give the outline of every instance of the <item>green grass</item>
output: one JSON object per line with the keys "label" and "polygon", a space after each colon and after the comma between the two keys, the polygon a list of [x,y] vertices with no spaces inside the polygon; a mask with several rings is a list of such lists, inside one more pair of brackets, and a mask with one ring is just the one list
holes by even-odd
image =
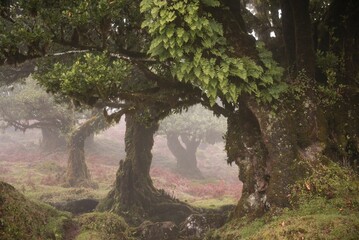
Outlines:
{"label": "green grass", "polygon": [[81,199],[91,198],[92,199],[100,199],[106,196],[108,192],[105,188],[95,189],[97,190],[86,188],[65,188],[57,186],[43,186],[33,191],[26,191],[25,196],[33,199],[49,203],[53,203],[66,202]]}
{"label": "green grass", "polygon": [[218,198],[200,199],[194,200],[193,198],[191,201],[187,201],[189,204],[195,207],[209,209],[217,209],[223,206],[228,205],[233,205],[237,204],[237,200],[232,197],[228,196],[223,196],[225,197]]}

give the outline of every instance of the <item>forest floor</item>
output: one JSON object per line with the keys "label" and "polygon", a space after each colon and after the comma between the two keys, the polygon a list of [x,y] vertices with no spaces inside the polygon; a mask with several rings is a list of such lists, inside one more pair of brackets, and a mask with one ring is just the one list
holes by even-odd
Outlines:
{"label": "forest floor", "polygon": [[[108,193],[114,182],[119,160],[124,158],[124,123],[95,136],[95,144],[86,148],[86,160],[93,180],[99,185],[98,189],[62,187],[61,178],[65,172],[67,161],[66,150],[48,153],[39,150],[40,132],[33,130],[25,133],[10,131],[0,134],[0,239],[62,239],[71,240],[106,239],[143,240],[176,239],[226,240],[241,239],[261,240],[284,239],[359,239],[359,180],[357,176],[333,164],[316,169],[315,174],[304,182],[297,201],[291,209],[274,209],[258,219],[234,218],[223,226],[206,229],[202,232],[195,232],[195,237],[183,238],[180,231],[179,238],[168,238],[165,233],[160,236],[139,238],[133,237],[141,227],[135,228],[128,226],[122,217],[108,212],[101,213],[95,212],[77,215],[57,211],[41,202],[53,204],[88,198],[93,199],[101,199]],[[201,146],[197,153],[198,165],[204,177],[201,181],[184,178],[175,172],[175,160],[167,148],[165,137],[156,135],[153,151],[153,160],[151,175],[155,186],[166,191],[170,195],[197,207],[215,209],[227,204],[236,204],[239,198],[242,186],[237,177],[237,168],[226,164],[223,144]],[[172,226],[167,223],[144,226],[150,231]],[[307,180],[313,187],[313,191],[308,191]],[[15,187],[17,191],[1,181],[7,182]]]}
{"label": "forest floor", "polygon": [[[63,149],[55,152],[46,152],[38,150],[41,137],[41,132],[37,130],[30,130],[24,133],[18,131],[8,130],[0,134],[0,180],[11,184],[26,196],[36,200],[48,203],[64,202],[86,198],[100,199],[106,196],[113,184],[120,159],[125,158],[124,145],[124,137],[125,129],[124,122],[119,124],[95,136],[95,143],[85,148],[86,160],[93,181],[99,185],[99,189],[79,188],[68,188],[62,187],[62,177],[65,172],[67,161],[67,151]],[[237,177],[238,170],[236,166],[227,166],[223,143],[218,143],[214,145],[201,145],[197,152],[198,166],[205,178],[199,180],[189,179],[181,176],[175,172],[176,161],[167,147],[165,136],[155,136],[155,143],[153,149],[153,161],[150,173],[156,188],[163,189],[172,196],[197,207],[212,208],[217,208],[223,205],[236,204],[240,196],[242,186]]]}

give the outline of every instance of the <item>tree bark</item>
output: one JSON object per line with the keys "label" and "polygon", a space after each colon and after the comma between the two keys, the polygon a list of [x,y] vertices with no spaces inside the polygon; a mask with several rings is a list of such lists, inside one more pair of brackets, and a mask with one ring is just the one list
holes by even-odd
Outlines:
{"label": "tree bark", "polygon": [[[260,216],[267,210],[274,207],[290,207],[290,200],[291,188],[295,182],[306,177],[313,169],[303,163],[309,160],[313,164],[320,162],[329,143],[335,141],[339,145],[347,146],[351,153],[351,157],[358,155],[355,136],[356,129],[335,128],[337,133],[333,134],[328,119],[320,115],[320,112],[309,112],[305,105],[310,100],[310,95],[294,101],[290,95],[281,104],[277,103],[278,108],[274,115],[272,108],[253,100],[247,100],[239,105],[239,110],[228,117],[228,131],[226,137],[226,148],[229,162],[235,162],[239,168],[239,179],[244,183],[242,197],[236,209],[236,216],[247,215],[254,218]],[[353,119],[349,116],[341,118],[345,126],[357,126],[357,118]],[[311,128],[313,137],[308,134],[303,145],[303,135],[297,133]],[[349,136],[352,141],[340,142],[342,134]],[[355,169],[357,164],[350,159],[347,164],[352,164]],[[306,121],[308,118],[313,119],[314,123]],[[330,140],[333,136],[336,140]],[[313,124],[317,127],[312,128]]]}
{"label": "tree bark", "polygon": [[306,75],[311,79],[314,80],[315,76],[315,58],[314,45],[311,26],[312,28],[309,12],[309,0],[303,0],[299,1],[295,0],[289,0],[295,28],[296,59],[297,71],[305,70]]}
{"label": "tree bark", "polygon": [[282,17],[281,16],[282,23],[283,41],[284,39],[287,67],[289,68],[289,72],[294,72],[298,69],[296,69],[295,50],[295,29],[293,19],[293,14],[288,0],[281,0],[280,3],[281,3]]}
{"label": "tree bark", "polygon": [[[177,161],[177,166],[176,170],[182,175],[191,178],[203,178],[202,174],[198,168],[196,155],[197,149],[200,143],[200,141],[196,139],[187,136],[183,136],[173,132],[169,132],[171,133],[167,133],[167,145],[172,154],[174,155]],[[180,136],[183,143],[184,143],[185,147],[180,142],[179,138]]]}
{"label": "tree bark", "polygon": [[314,80],[315,76],[315,56],[314,45],[311,21],[309,13],[309,0],[304,0],[300,1],[294,0],[281,0],[282,16],[283,37],[285,45],[287,61],[289,69],[297,73],[301,71],[305,71],[306,76],[310,79]]}
{"label": "tree bark", "polygon": [[94,188],[98,187],[96,183],[91,182],[91,178],[85,161],[85,150],[84,152],[85,141],[87,137],[94,133],[94,131],[104,128],[107,124],[104,117],[100,114],[93,117],[82,124],[75,130],[74,130],[70,136],[69,143],[68,142],[69,153],[67,169],[66,174],[66,185],[73,187],[77,186]]}
{"label": "tree bark", "polygon": [[126,159],[120,161],[120,165],[116,177],[114,188],[110,191],[108,195],[100,204],[98,209],[104,211],[113,211],[125,217],[128,222],[135,225],[140,224],[143,220],[148,219],[159,221],[170,220],[178,223],[184,220],[192,211],[188,206],[183,204],[172,198],[162,190],[157,190],[153,185],[150,175],[150,168],[152,160],[151,150],[154,142],[153,138],[154,134],[158,128],[158,123],[149,123],[146,125],[138,120],[139,115],[133,114],[126,114],[126,124],[125,143]]}
{"label": "tree bark", "polygon": [[254,217],[261,215],[267,209],[266,192],[268,186],[269,178],[267,168],[268,154],[262,139],[260,127],[258,121],[254,115],[246,105],[242,103],[239,110],[229,116],[227,122],[228,130],[226,136],[226,149],[229,163],[235,162],[239,169],[239,178],[243,183],[242,196],[236,210],[236,215],[241,216],[249,214]]}

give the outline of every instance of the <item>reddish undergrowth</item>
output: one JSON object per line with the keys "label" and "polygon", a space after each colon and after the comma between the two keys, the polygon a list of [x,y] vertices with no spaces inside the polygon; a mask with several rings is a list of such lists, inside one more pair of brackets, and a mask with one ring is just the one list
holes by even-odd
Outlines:
{"label": "reddish undergrowth", "polygon": [[[176,162],[167,147],[166,140],[164,136],[156,136],[153,151],[153,162],[150,174],[152,176],[155,187],[159,189],[163,189],[172,196],[180,199],[184,197],[189,198],[200,199],[221,198],[225,196],[239,200],[242,186],[237,177],[237,169],[227,166],[225,160],[225,154],[223,151],[223,144],[203,146],[198,150],[198,165],[205,178],[202,180],[196,180],[188,179],[174,172]],[[39,140],[33,137],[41,135],[37,132],[27,133],[19,135],[16,131],[5,136],[0,137],[0,173],[0,179],[18,187],[23,191],[44,191],[43,188],[46,187],[46,194],[50,194],[53,186],[57,189],[62,186],[63,177],[66,171],[67,161],[67,150],[50,153],[43,152],[38,149]],[[86,150],[86,160],[92,180],[98,183],[100,187],[101,194],[105,194],[111,188],[116,176],[119,160],[124,158],[124,146],[123,142],[124,132],[124,123],[120,124],[95,137],[95,144]]]}

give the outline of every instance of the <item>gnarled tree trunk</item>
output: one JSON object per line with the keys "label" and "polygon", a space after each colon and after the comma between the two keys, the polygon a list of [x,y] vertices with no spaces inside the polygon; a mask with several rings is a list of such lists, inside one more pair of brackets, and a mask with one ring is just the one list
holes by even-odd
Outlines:
{"label": "gnarled tree trunk", "polygon": [[178,223],[190,214],[192,210],[188,206],[183,204],[172,198],[163,191],[156,189],[153,185],[150,175],[150,168],[152,160],[151,150],[154,142],[153,138],[154,134],[158,128],[158,123],[151,123],[146,125],[138,120],[136,114],[126,114],[126,121],[125,147],[126,155],[126,159],[120,161],[120,165],[116,177],[115,185],[106,198],[99,205],[99,210],[109,210],[117,213],[123,216],[132,224],[140,224],[144,219],[159,220],[170,220]]}
{"label": "gnarled tree trunk", "polygon": [[[178,134],[170,131],[167,135],[167,145],[172,154],[174,155],[177,161],[177,167],[176,169],[181,175],[192,178],[203,178],[202,174],[198,168],[197,165],[196,151],[200,143],[200,140],[183,135]],[[180,136],[182,141],[185,146],[182,145],[179,138]]]}
{"label": "gnarled tree trunk", "polygon": [[68,145],[69,153],[67,169],[66,174],[66,184],[72,187],[78,186],[85,187],[90,187],[94,188],[98,186],[90,180],[90,176],[85,160],[85,153],[84,149],[85,143],[86,138],[92,134],[97,130],[102,129],[107,125],[104,116],[99,114],[93,117],[82,124],[75,130],[74,130],[70,136]]}
{"label": "gnarled tree trunk", "polygon": [[250,214],[255,216],[260,215],[267,209],[266,192],[269,181],[269,175],[267,167],[268,157],[268,153],[262,138],[260,126],[256,117],[245,104],[241,104],[239,110],[228,116],[227,123],[228,130],[226,137],[226,149],[229,163],[235,162],[239,169],[239,178],[243,183],[242,196],[236,211],[241,216],[246,214]]}
{"label": "gnarled tree trunk", "polygon": [[[357,140],[358,128],[338,128],[338,124],[330,125],[331,118],[323,117],[323,113],[309,106],[306,102],[311,101],[310,95],[294,101],[290,96],[279,107],[275,115],[269,106],[261,105],[254,101],[246,101],[239,105],[239,110],[228,116],[228,131],[226,137],[226,148],[229,162],[235,162],[239,168],[239,178],[243,183],[243,194],[236,210],[236,216],[248,215],[252,217],[260,216],[268,209],[272,207],[290,207],[290,200],[291,188],[296,181],[305,178],[312,170],[309,166],[303,165],[303,160],[309,161],[313,164],[322,161],[321,155],[325,154],[327,148],[334,142],[339,146],[343,145],[342,149],[349,160],[347,164],[357,169],[357,162],[353,161],[353,156],[358,156]],[[357,105],[351,107],[351,111],[346,114],[342,111],[341,120],[344,126],[357,126],[358,118],[350,114],[358,111]],[[334,113],[336,109],[326,109],[321,107],[327,116]],[[345,141],[342,135],[349,136]]]}

